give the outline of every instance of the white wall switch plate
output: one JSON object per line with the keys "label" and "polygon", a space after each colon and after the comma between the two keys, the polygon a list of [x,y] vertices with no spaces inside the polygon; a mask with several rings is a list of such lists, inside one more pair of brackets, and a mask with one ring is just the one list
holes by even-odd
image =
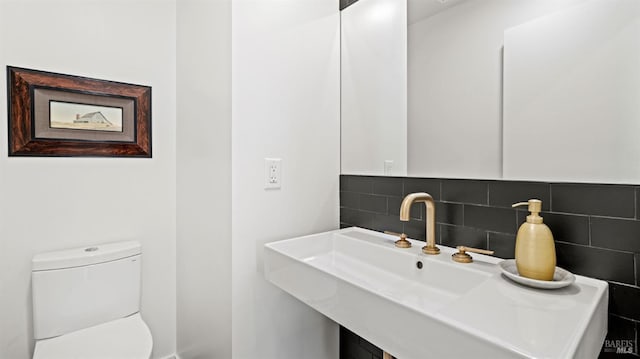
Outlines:
{"label": "white wall switch plate", "polygon": [[281,159],[277,158],[264,158],[265,168],[265,189],[276,189],[281,188],[282,175],[281,168]]}

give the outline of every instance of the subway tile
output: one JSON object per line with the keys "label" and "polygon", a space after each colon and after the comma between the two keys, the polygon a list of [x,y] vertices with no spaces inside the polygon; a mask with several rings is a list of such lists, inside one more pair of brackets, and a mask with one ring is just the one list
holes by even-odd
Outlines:
{"label": "subway tile", "polygon": [[[353,334],[356,338],[354,343],[350,338],[346,343],[341,343],[340,354],[341,358],[356,359],[373,359],[372,354],[364,348],[359,345],[359,339],[360,339],[357,335]],[[341,337],[342,340],[342,334]]]}
{"label": "subway tile", "polygon": [[414,219],[423,220],[425,219],[426,207],[424,203],[414,203],[411,205],[410,212],[410,218]]}
{"label": "subway tile", "polygon": [[418,178],[404,178],[404,186],[403,195],[405,196],[408,194],[418,192],[425,192],[429,194],[437,201],[441,199],[440,192],[440,179]]}
{"label": "subway tile", "polygon": [[[403,222],[403,231],[409,238],[414,239],[425,241],[426,239],[426,224],[424,221],[411,219],[411,220],[407,222]],[[438,237],[438,233],[436,233],[436,237]]]}
{"label": "subway tile", "polygon": [[[636,187],[635,190],[635,198],[636,196],[635,202],[636,206],[635,211],[636,219],[640,219],[640,209],[638,208],[640,205],[640,187]],[[638,345],[640,346],[640,342]]]}
{"label": "subway tile", "polygon": [[[387,213],[391,215],[398,215],[399,217],[400,209],[403,198],[397,197],[388,197],[388,203]],[[410,218],[418,219],[422,219],[423,214],[425,206],[423,203],[415,203],[411,205],[410,214]]]}
{"label": "subway tile", "polygon": [[379,213],[386,213],[387,207],[387,197],[374,195],[360,194],[359,201],[359,209],[361,210]]}
{"label": "subway tile", "polygon": [[440,243],[445,246],[454,247],[461,245],[483,249],[487,249],[487,236],[485,231],[475,229],[471,228],[458,226],[440,225],[441,237]]}
{"label": "subway tile", "polygon": [[638,321],[640,321],[640,302],[640,288],[633,286],[624,285],[615,283],[609,283],[609,313]]}
{"label": "subway tile", "polygon": [[512,209],[491,207],[468,205],[464,205],[464,225],[467,226],[490,231],[505,233],[516,233],[516,211]]}
{"label": "subway tile", "polygon": [[373,355],[364,348],[360,346],[357,346],[353,352],[350,352],[354,359],[373,359]]}
{"label": "subway tile", "polygon": [[631,284],[635,284],[634,265],[634,257],[633,253],[629,253],[565,243],[560,242],[556,242],[557,265],[573,273],[595,278]]}
{"label": "subway tile", "polygon": [[636,323],[632,321],[613,315],[609,315],[608,320],[608,329],[605,342],[603,345],[602,352],[606,357],[616,355],[617,345],[622,343],[631,344],[632,351],[637,354],[637,343],[635,343],[636,335]]}
{"label": "subway tile", "polygon": [[343,343],[353,344],[358,345],[360,337],[355,334],[348,329],[344,327],[340,326],[340,342]]}
{"label": "subway tile", "polygon": [[525,202],[531,199],[538,199],[542,201],[542,209],[547,211],[550,207],[550,187],[549,183],[533,182],[503,181],[493,181],[488,183],[489,189],[489,206],[511,207],[513,203],[521,202]]}
{"label": "subway tile", "polygon": [[341,326],[340,325],[339,336],[339,354],[341,359],[352,359],[353,357],[350,353],[355,352],[359,342],[359,338],[356,334]]}
{"label": "subway tile", "polygon": [[636,253],[635,255],[635,259],[636,277],[636,285],[640,286],[640,253]]}
{"label": "subway tile", "polygon": [[[402,204],[402,198],[400,197],[387,197],[387,213],[391,215],[398,216],[400,216],[400,204]],[[415,213],[416,216],[420,217],[420,207],[416,207],[417,213]],[[412,215],[414,215],[415,214],[413,212]]]}
{"label": "subway tile", "polygon": [[542,213],[540,214],[543,218],[543,222],[549,227],[553,234],[554,240],[586,245],[589,244],[589,219],[587,216],[550,213]]}
{"label": "subway tile", "polygon": [[341,191],[340,194],[340,206],[343,207],[355,209],[359,208],[359,195],[358,193]]}
{"label": "subway tile", "polygon": [[373,194],[392,196],[402,196],[403,192],[403,179],[396,177],[375,177],[373,181]]}
{"label": "subway tile", "polygon": [[356,209],[344,208],[340,208],[340,222],[346,224],[353,225],[355,218],[357,215],[359,211]]}
{"label": "subway tile", "polygon": [[373,222],[374,214],[370,212],[366,212],[345,208],[340,208],[340,221],[344,223],[352,225],[369,229],[373,227]]}
{"label": "subway tile", "polygon": [[635,252],[640,252],[640,221],[632,220],[608,218],[591,217],[591,244],[598,247]]}
{"label": "subway tile", "polygon": [[442,180],[442,201],[478,204],[488,204],[487,197],[488,185],[488,181],[470,180]]}
{"label": "subway tile", "polygon": [[[539,215],[543,217],[543,222],[549,227],[552,232],[553,237],[555,241],[559,241],[587,245],[589,244],[589,217],[585,215],[577,215],[543,212]],[[519,209],[517,212],[517,225],[518,229],[526,222],[526,218],[530,212]]]}
{"label": "subway tile", "polygon": [[436,202],[436,222],[449,224],[462,225],[463,223],[463,205],[461,204],[440,202]]}
{"label": "subway tile", "polygon": [[551,184],[551,195],[552,199],[551,208],[552,212],[558,212],[595,215],[614,217],[635,218],[635,188],[630,186],[616,185],[568,184]]}
{"label": "subway tile", "polygon": [[382,356],[382,350],[368,341],[362,338],[360,338],[360,340],[359,345],[366,350],[372,354],[372,355],[380,357]]}
{"label": "subway tile", "polygon": [[399,215],[400,207],[402,202],[402,198],[398,197],[388,197],[387,200],[387,213],[391,215]]}
{"label": "subway tile", "polygon": [[344,9],[358,1],[359,0],[340,0],[339,3],[339,9],[340,11],[344,10]]}
{"label": "subway tile", "polygon": [[515,252],[515,234],[507,234],[488,232],[488,249],[495,251],[494,256],[505,259],[513,259]]}
{"label": "subway tile", "polygon": [[392,216],[381,214],[375,214],[373,220],[372,229],[382,232],[389,231],[398,233],[402,233],[403,229],[403,222],[399,220],[399,216]]}
{"label": "subway tile", "polygon": [[363,176],[342,175],[340,181],[340,190],[343,191],[363,193],[373,193],[373,177]]}
{"label": "subway tile", "polygon": [[373,359],[373,354],[369,351],[367,346],[363,345],[365,340],[361,338],[356,334],[341,326],[340,329],[340,359]]}

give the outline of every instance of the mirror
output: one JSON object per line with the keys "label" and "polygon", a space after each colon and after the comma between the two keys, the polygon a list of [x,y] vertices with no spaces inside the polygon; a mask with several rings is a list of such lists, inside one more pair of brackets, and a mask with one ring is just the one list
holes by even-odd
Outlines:
{"label": "mirror", "polygon": [[[640,1],[631,0],[407,0],[361,0],[342,11],[343,30],[342,37],[342,174],[351,174],[614,183],[640,183],[640,141],[635,140],[640,130]],[[352,21],[358,14],[361,18],[384,1],[396,5],[393,20],[377,15],[377,22]],[[406,75],[402,76],[402,53],[392,56],[374,48],[401,51],[391,45],[406,41]],[[394,99],[402,95],[398,78],[406,78],[406,99]],[[406,40],[400,31],[389,31],[406,20]],[[409,16],[398,14],[403,3]],[[394,106],[395,110],[380,110],[380,106]],[[394,33],[395,40],[379,36],[381,31],[389,37]],[[360,46],[353,46],[353,37],[359,38]]]}
{"label": "mirror", "polygon": [[341,12],[341,161],[342,173],[349,174],[406,175],[407,163],[407,6],[406,0],[360,0]]}

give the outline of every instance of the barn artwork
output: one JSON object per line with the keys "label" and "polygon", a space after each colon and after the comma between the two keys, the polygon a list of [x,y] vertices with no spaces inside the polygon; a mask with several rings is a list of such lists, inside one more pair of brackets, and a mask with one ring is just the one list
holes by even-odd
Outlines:
{"label": "barn artwork", "polygon": [[81,104],[55,101],[50,101],[50,128],[57,128],[82,130],[103,131],[122,132],[122,121],[123,113],[122,108]]}

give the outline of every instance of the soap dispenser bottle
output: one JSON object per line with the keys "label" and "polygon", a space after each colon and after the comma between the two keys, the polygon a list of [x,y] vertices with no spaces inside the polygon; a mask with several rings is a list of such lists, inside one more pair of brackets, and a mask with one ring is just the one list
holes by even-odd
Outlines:
{"label": "soap dispenser bottle", "polygon": [[527,202],[516,203],[512,207],[528,205],[528,209],[531,213],[526,218],[526,222],[521,225],[517,233],[515,251],[515,259],[518,272],[520,276],[532,279],[548,281],[552,280],[555,271],[556,261],[555,245],[551,231],[543,222],[543,218],[539,215],[542,205],[542,201],[535,199],[531,199]]}

